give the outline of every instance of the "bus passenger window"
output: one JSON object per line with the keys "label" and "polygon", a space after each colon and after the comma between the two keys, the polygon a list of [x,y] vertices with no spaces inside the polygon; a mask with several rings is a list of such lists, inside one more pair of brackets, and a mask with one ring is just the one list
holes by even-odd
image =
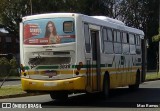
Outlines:
{"label": "bus passenger window", "polygon": [[114,29],[113,36],[114,34],[114,40],[116,43],[117,39],[117,33]]}
{"label": "bus passenger window", "polygon": [[113,52],[113,43],[111,42],[104,42],[104,52],[108,54],[112,54]]}
{"label": "bus passenger window", "polygon": [[[113,46],[112,39],[113,41],[112,30],[110,29],[103,29],[103,37],[104,37],[103,41],[104,39],[103,44],[104,46],[103,51],[104,53],[111,54],[113,53]],[[106,37],[107,37],[107,38],[106,39]]]}
{"label": "bus passenger window", "polygon": [[127,43],[127,33],[123,32],[122,41],[123,43]]}
{"label": "bus passenger window", "polygon": [[90,46],[91,48],[90,42],[89,29],[88,24],[85,24],[84,26],[84,30],[85,42],[86,52],[89,53],[90,53]]}
{"label": "bus passenger window", "polygon": [[107,29],[108,41],[112,41],[112,37],[113,39],[112,34],[112,30],[111,29]]}
{"label": "bus passenger window", "polygon": [[107,40],[107,34],[106,29],[103,29],[103,36],[104,40],[108,41]]}
{"label": "bus passenger window", "polygon": [[135,37],[136,41],[135,39],[136,42],[136,45],[140,45],[140,39],[139,35],[136,35]]}
{"label": "bus passenger window", "polygon": [[117,31],[117,42],[121,42],[121,38],[120,33],[121,32]]}
{"label": "bus passenger window", "polygon": [[140,46],[136,46],[136,54],[141,54],[141,47]]}
{"label": "bus passenger window", "polygon": [[131,44],[135,44],[135,36],[133,34],[129,34],[129,43]]}
{"label": "bus passenger window", "polygon": [[117,54],[121,54],[122,53],[121,44],[122,43],[114,43],[114,52]]}
{"label": "bus passenger window", "polygon": [[130,54],[136,54],[136,50],[135,45],[130,45]]}
{"label": "bus passenger window", "polygon": [[123,54],[129,54],[129,44],[124,44],[122,45],[123,49]]}

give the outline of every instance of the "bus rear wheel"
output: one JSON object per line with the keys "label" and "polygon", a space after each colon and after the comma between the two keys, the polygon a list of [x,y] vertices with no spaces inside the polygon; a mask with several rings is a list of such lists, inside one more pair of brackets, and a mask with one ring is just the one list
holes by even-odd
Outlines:
{"label": "bus rear wheel", "polygon": [[102,96],[103,94],[103,99],[107,99],[109,97],[110,87],[110,82],[109,75],[107,74],[105,74],[103,81],[103,89]]}
{"label": "bus rear wheel", "polygon": [[131,85],[129,85],[129,89],[133,91],[139,89],[140,79],[140,71],[138,69],[136,76],[136,80],[135,84]]}
{"label": "bus rear wheel", "polygon": [[50,96],[52,99],[59,100],[67,100],[68,98],[68,93],[64,92],[50,92]]}

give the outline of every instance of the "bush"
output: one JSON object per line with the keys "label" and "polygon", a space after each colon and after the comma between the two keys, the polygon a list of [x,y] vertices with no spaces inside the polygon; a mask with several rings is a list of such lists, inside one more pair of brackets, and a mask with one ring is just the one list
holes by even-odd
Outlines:
{"label": "bush", "polygon": [[10,64],[8,60],[8,59],[5,58],[5,57],[1,57],[3,58],[0,58],[0,74],[2,77],[7,75],[8,73],[9,75],[10,68],[11,70]]}
{"label": "bush", "polygon": [[7,58],[3,57],[1,58],[0,59],[0,77],[4,77],[8,75],[12,76],[16,76],[20,75],[18,73],[18,69],[17,71],[18,65],[16,59],[14,58],[9,61]]}

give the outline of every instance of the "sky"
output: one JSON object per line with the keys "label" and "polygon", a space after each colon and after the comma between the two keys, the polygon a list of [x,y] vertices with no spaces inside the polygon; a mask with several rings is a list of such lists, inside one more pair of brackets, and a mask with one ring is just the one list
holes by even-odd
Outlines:
{"label": "sky", "polygon": [[9,32],[4,29],[4,28],[0,28],[0,32],[4,33],[8,33]]}

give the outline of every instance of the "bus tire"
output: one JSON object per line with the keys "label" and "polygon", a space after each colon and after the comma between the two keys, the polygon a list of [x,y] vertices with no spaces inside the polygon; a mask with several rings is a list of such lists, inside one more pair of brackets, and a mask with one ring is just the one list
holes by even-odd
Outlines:
{"label": "bus tire", "polygon": [[50,96],[52,99],[59,100],[67,100],[68,98],[68,93],[64,92],[50,92]]}
{"label": "bus tire", "polygon": [[103,90],[102,94],[104,99],[110,98],[109,97],[110,87],[110,83],[109,74],[107,72],[104,76],[103,83]]}
{"label": "bus tire", "polygon": [[135,84],[131,85],[129,85],[129,89],[132,91],[137,90],[139,89],[140,79],[140,71],[138,70],[136,74],[136,80]]}

